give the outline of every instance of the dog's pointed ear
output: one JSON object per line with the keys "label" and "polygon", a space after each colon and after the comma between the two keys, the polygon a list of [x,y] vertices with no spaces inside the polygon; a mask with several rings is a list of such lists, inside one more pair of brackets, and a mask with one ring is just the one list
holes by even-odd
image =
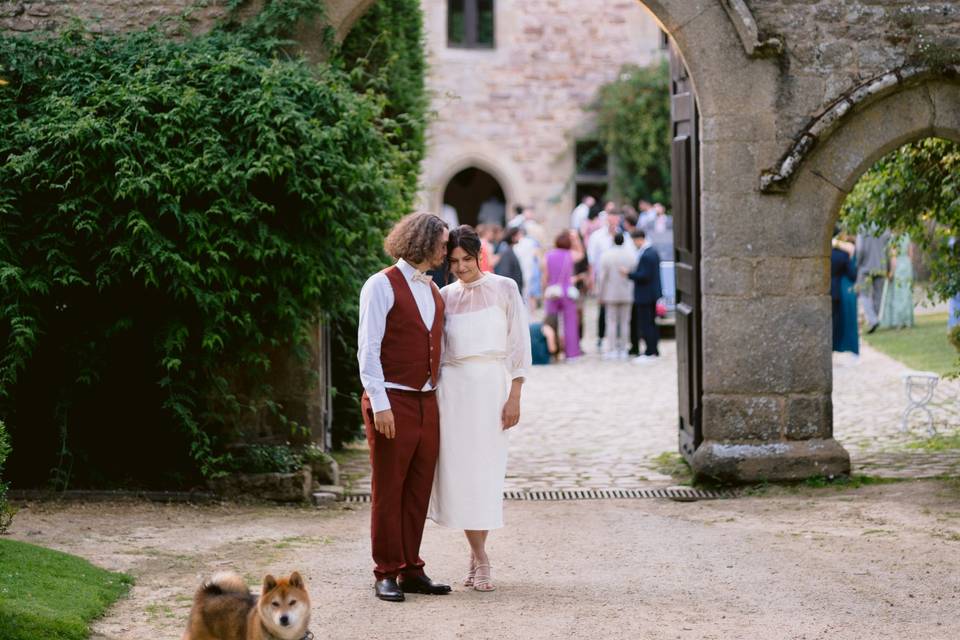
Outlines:
{"label": "dog's pointed ear", "polygon": [[303,579],[299,572],[294,571],[289,577],[288,583],[293,587],[301,589],[305,588],[304,580]]}
{"label": "dog's pointed ear", "polygon": [[277,580],[272,575],[268,574],[263,578],[262,592],[266,593],[274,589],[277,585]]}

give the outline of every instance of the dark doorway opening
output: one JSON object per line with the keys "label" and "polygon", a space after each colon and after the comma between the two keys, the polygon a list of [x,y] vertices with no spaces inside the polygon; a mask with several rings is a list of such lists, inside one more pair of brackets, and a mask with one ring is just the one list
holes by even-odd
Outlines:
{"label": "dark doorway opening", "polygon": [[506,199],[502,188],[493,176],[479,169],[471,167],[458,172],[449,182],[444,192],[443,203],[452,207],[456,210],[460,224],[476,225],[480,223],[494,223],[504,226]]}

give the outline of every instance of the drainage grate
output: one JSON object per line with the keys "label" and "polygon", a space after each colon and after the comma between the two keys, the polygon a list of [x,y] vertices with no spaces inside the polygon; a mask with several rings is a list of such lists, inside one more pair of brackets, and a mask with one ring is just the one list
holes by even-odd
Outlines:
{"label": "drainage grate", "polygon": [[[662,488],[634,489],[575,489],[553,490],[512,490],[504,492],[504,498],[508,500],[531,501],[559,501],[605,499],[637,499],[664,498],[683,501],[688,501],[731,498],[735,496],[733,492],[704,490],[688,487],[666,487]],[[351,503],[367,503],[372,499],[369,493],[349,494],[345,496],[345,501]]]}

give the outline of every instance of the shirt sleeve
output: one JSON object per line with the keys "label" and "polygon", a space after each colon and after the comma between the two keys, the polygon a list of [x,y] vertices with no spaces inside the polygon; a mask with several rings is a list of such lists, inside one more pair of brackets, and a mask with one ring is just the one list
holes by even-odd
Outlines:
{"label": "shirt sleeve", "polygon": [[525,378],[527,371],[532,365],[532,352],[528,317],[525,303],[516,284],[513,280],[507,279],[504,285],[504,293],[507,297],[506,304],[508,334],[507,339],[507,364],[511,379]]}
{"label": "shirt sleeve", "polygon": [[380,412],[391,408],[384,384],[384,376],[380,359],[381,346],[386,326],[386,317],[393,305],[393,297],[389,282],[381,273],[369,278],[360,292],[358,338],[358,356],[361,383],[369,398],[374,412]]}

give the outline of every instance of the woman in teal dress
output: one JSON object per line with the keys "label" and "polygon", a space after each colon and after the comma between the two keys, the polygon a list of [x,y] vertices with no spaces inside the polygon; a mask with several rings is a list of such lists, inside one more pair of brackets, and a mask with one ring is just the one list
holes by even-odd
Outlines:
{"label": "woman in teal dress", "polygon": [[905,233],[898,236],[891,244],[891,255],[889,263],[889,276],[884,286],[880,316],[879,320],[881,328],[902,328],[914,326],[913,279],[913,268],[912,264],[913,250],[909,235]]}

